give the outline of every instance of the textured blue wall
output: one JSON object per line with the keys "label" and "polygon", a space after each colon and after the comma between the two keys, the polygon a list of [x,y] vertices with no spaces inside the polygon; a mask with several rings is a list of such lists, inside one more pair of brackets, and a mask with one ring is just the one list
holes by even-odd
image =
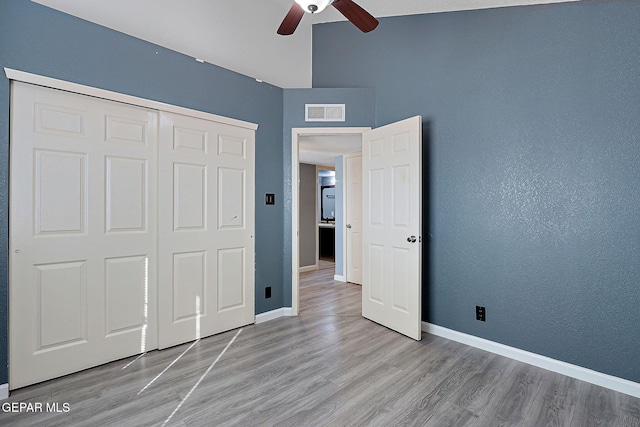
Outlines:
{"label": "textured blue wall", "polygon": [[[256,142],[256,314],[283,306],[282,296],[264,301],[264,284],[272,284],[280,289],[282,280],[283,223],[282,138],[283,90],[209,64],[199,64],[193,59],[177,53],[44,7],[26,0],[1,0],[0,5],[0,67],[7,67],[226,116],[259,124]],[[7,342],[8,176],[9,112],[9,81],[3,76],[0,80],[0,229],[0,357],[0,384],[7,382]],[[268,192],[275,193],[277,205],[268,207],[264,205],[264,194]]]}
{"label": "textured blue wall", "polygon": [[[424,310],[429,322],[640,383],[640,91],[640,1],[588,2],[508,8],[382,19],[376,31],[363,35],[347,23],[316,24],[313,31],[313,87],[356,86],[375,89],[377,125],[419,114],[425,119],[430,174],[425,187],[429,192],[430,218],[423,230],[431,232],[430,257],[425,261]],[[475,304],[487,307],[487,323],[474,320]]]}
{"label": "textured blue wall", "polygon": [[[291,249],[291,198],[292,192],[291,173],[291,134],[292,128],[314,127],[373,127],[375,118],[375,99],[374,90],[363,88],[344,89],[336,88],[324,88],[320,89],[284,89],[284,110],[282,144],[284,179],[284,249],[282,263],[284,272],[282,294],[285,307],[291,307]],[[304,106],[308,103],[336,103],[345,104],[346,114],[346,121],[338,123],[332,122],[305,122]]]}

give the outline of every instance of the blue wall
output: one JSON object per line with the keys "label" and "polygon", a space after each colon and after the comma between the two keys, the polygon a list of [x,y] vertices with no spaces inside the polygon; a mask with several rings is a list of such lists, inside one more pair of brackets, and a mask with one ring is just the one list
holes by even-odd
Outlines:
{"label": "blue wall", "polygon": [[[324,88],[320,89],[284,89],[284,108],[282,144],[284,183],[283,191],[284,195],[284,250],[281,261],[284,274],[282,292],[284,307],[291,307],[291,258],[292,254],[291,241],[291,211],[292,207],[291,156],[291,136],[292,128],[315,127],[373,127],[375,114],[375,99],[374,90],[363,88],[344,89],[336,88]],[[305,122],[305,107],[306,103],[336,103],[345,104],[346,118],[345,122]],[[336,222],[336,227],[340,226]]]}
{"label": "blue wall", "polygon": [[[378,29],[363,35],[346,22],[313,26],[313,87],[353,86],[374,88],[376,95],[376,119],[378,126],[420,113],[425,120],[428,175],[425,184],[430,215],[423,229],[433,234],[428,249],[432,255],[425,260],[424,311],[429,322],[640,383],[640,125],[640,1],[593,1],[542,6],[508,8],[381,19]],[[475,305],[487,306],[487,323],[475,321]]]}
{"label": "blue wall", "polygon": [[[192,58],[64,14],[26,0],[1,0],[0,5],[0,66],[43,75],[252,122],[259,124],[256,141],[256,314],[283,306],[281,291],[268,301],[264,299],[264,287],[269,284],[280,290],[282,281],[283,224],[282,137],[283,89],[257,82],[248,77],[208,64],[199,64]],[[3,76],[0,80],[0,229],[0,353],[0,384],[7,382],[7,318],[8,203],[9,81]],[[264,196],[266,192],[275,193],[277,205],[268,207],[264,205]]]}

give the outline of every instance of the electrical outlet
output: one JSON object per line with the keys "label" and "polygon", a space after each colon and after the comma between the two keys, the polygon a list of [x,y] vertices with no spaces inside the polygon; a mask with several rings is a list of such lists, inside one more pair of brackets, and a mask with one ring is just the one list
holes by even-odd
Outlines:
{"label": "electrical outlet", "polygon": [[483,321],[483,322],[486,321],[486,311],[485,307],[480,306],[476,306],[476,320]]}
{"label": "electrical outlet", "polygon": [[269,286],[265,288],[265,299],[267,299],[271,298],[271,287]]}

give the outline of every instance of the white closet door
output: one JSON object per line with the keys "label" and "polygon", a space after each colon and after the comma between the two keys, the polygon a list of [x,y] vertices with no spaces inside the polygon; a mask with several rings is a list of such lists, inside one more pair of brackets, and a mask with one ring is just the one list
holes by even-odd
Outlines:
{"label": "white closet door", "polygon": [[190,117],[160,112],[159,199],[161,208],[159,212],[159,347],[164,348],[242,326],[254,322],[254,131]]}
{"label": "white closet door", "polygon": [[156,255],[157,225],[152,209],[157,203],[156,171],[157,113],[146,109],[13,81],[11,115],[10,275],[10,387],[14,389],[152,349],[157,347],[156,310]]}

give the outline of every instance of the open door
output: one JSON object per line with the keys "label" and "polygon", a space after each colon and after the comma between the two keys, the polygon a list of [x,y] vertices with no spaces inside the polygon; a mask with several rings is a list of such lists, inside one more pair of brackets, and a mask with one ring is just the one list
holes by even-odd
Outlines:
{"label": "open door", "polygon": [[418,116],[365,132],[363,136],[363,254],[362,313],[364,317],[416,340],[421,340],[421,225],[422,211],[421,173],[422,117]]}

